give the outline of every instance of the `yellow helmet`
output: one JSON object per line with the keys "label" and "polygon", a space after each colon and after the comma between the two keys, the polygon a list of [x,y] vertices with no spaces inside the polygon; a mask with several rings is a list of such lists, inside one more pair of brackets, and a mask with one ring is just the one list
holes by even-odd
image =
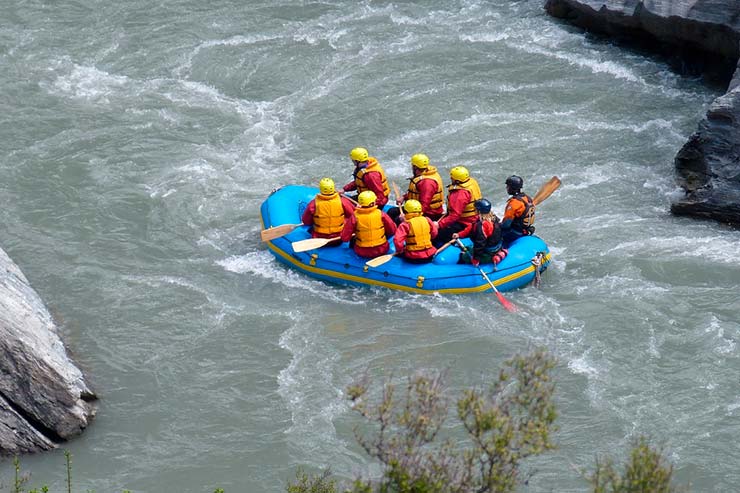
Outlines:
{"label": "yellow helmet", "polygon": [[360,147],[356,147],[350,151],[350,158],[354,161],[364,162],[368,160],[369,156],[368,149]]}
{"label": "yellow helmet", "polygon": [[464,182],[468,180],[470,176],[468,169],[462,166],[457,166],[452,168],[450,172],[450,176],[453,181],[460,182]]}
{"label": "yellow helmet", "polygon": [[361,207],[367,207],[375,204],[377,197],[375,193],[371,191],[367,190],[358,195],[357,201]]}
{"label": "yellow helmet", "polygon": [[429,165],[429,159],[427,155],[419,153],[420,154],[414,154],[411,158],[411,164],[415,167],[421,169],[427,169]]}
{"label": "yellow helmet", "polygon": [[319,185],[320,193],[323,195],[331,195],[335,193],[335,183],[331,178],[325,177],[320,180]]}
{"label": "yellow helmet", "polygon": [[413,213],[422,213],[422,204],[418,201],[413,199],[409,199],[404,203],[403,208],[405,212],[410,214]]}

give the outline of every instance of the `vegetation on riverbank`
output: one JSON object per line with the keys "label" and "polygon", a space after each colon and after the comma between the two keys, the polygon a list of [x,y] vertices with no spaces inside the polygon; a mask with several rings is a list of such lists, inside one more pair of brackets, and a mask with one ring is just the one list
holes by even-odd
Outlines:
{"label": "vegetation on riverbank", "polygon": [[[381,478],[370,479],[360,477],[340,488],[328,470],[312,476],[300,469],[285,489],[289,493],[510,493],[527,480],[521,469],[523,461],[554,449],[552,434],[556,429],[556,412],[553,398],[555,385],[550,375],[556,361],[544,351],[535,351],[527,355],[515,356],[506,362],[489,390],[467,389],[456,402],[456,415],[465,433],[465,437],[441,436],[449,427],[444,426],[450,414],[450,405],[445,393],[443,372],[433,376],[417,375],[409,378],[404,395],[398,398],[395,385],[386,381],[378,398],[371,402],[367,380],[348,387],[347,394],[353,409],[364,418],[364,426],[355,428],[355,436],[366,453],[382,465]],[[651,447],[646,438],[640,436],[634,444],[624,469],[620,471],[611,459],[597,460],[594,472],[581,472],[594,493],[670,493],[679,491],[672,483],[673,467],[666,462],[662,450]]]}

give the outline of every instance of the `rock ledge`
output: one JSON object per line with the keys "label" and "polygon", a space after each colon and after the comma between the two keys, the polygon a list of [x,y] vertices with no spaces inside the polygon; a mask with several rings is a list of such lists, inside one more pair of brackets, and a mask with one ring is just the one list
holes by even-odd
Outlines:
{"label": "rock ledge", "polygon": [[53,449],[60,443],[80,434],[89,424],[96,412],[96,397],[87,384],[81,370],[69,359],[50,314],[23,274],[4,251],[0,248],[0,455],[15,455]]}

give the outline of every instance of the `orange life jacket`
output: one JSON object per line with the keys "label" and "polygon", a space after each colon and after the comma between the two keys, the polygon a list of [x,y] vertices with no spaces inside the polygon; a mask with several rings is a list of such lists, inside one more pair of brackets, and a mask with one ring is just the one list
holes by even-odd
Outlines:
{"label": "orange life jacket", "polygon": [[369,164],[363,168],[356,168],[353,174],[358,193],[358,194],[370,189],[365,184],[362,178],[367,172],[379,172],[381,176],[384,196],[389,198],[390,190],[385,173],[375,157],[369,157],[368,160]]}
{"label": "orange life jacket", "polygon": [[518,193],[510,198],[509,200],[516,200],[521,202],[524,206],[524,211],[512,220],[511,229],[519,231],[523,231],[529,233],[530,227],[534,225],[535,219],[535,207],[531,198],[527,195],[523,193]]}
{"label": "orange life jacket", "polygon": [[430,166],[419,175],[411,179],[409,184],[408,191],[407,200],[419,200],[419,193],[417,185],[422,179],[431,179],[435,181],[437,185],[437,190],[433,196],[428,206],[429,209],[442,213],[444,201],[444,185],[441,177],[437,171],[436,167]]}
{"label": "orange life jacket", "polygon": [[[453,190],[464,189],[469,191],[471,196],[469,201],[465,206],[461,215],[462,218],[472,217],[478,215],[478,213],[474,206],[475,201],[481,199],[482,195],[478,184],[476,180],[472,178],[470,178],[464,182],[449,185],[447,190],[451,193]],[[448,194],[448,204],[449,202],[449,192]]]}
{"label": "orange life jacket", "polygon": [[360,207],[355,209],[354,213],[357,221],[355,229],[355,236],[356,246],[369,248],[384,244],[387,240],[382,219],[382,213],[376,206],[364,208]]}
{"label": "orange life jacket", "polygon": [[405,244],[405,249],[409,251],[418,251],[425,250],[432,247],[431,229],[429,221],[426,217],[421,215],[409,218],[409,214],[406,214],[406,221],[409,225],[409,231],[406,237]]}
{"label": "orange life jacket", "polygon": [[314,231],[325,235],[340,234],[344,226],[344,211],[341,199],[338,193],[335,192],[331,195],[327,195],[317,194],[315,200],[316,208],[314,214]]}

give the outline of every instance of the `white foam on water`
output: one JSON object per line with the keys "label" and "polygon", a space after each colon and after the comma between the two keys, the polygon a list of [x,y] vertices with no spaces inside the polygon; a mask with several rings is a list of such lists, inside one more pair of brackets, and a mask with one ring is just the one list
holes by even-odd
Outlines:
{"label": "white foam on water", "polygon": [[225,39],[208,40],[201,43],[196,46],[182,57],[182,61],[174,70],[174,75],[179,78],[183,78],[189,76],[192,69],[194,59],[199,55],[201,51],[216,47],[223,46],[234,47],[247,46],[275,41],[284,38],[286,34],[263,34],[261,35],[254,35],[248,36],[242,35],[238,35]]}
{"label": "white foam on water", "polygon": [[734,415],[736,410],[740,409],[740,396],[733,402],[732,402],[726,406],[726,415]]}
{"label": "white foam on water", "polygon": [[643,252],[649,248],[653,256],[663,256],[667,258],[691,258],[736,266],[736,259],[740,257],[740,242],[732,236],[739,236],[731,231],[728,238],[713,236],[690,236],[653,237],[620,243],[605,252],[605,254],[613,254],[623,252]]}
{"label": "white foam on water", "polygon": [[332,301],[342,304],[362,305],[367,302],[362,295],[361,288],[348,288],[337,286],[327,289],[327,284],[310,278],[298,272],[285,268],[279,264],[268,251],[259,251],[237,256],[233,256],[217,261],[216,264],[231,272],[242,274],[250,273],[281,284],[302,293],[309,293],[319,297],[325,301]]}
{"label": "white foam on water", "polygon": [[55,80],[50,85],[43,83],[39,84],[52,94],[67,96],[72,98],[85,100],[92,103],[109,105],[111,95],[118,95],[129,90],[134,85],[132,80],[125,76],[114,75],[94,67],[73,63],[63,58],[55,69],[68,72],[57,76]]}
{"label": "white foam on water", "polygon": [[709,320],[709,324],[704,328],[704,332],[713,336],[712,347],[713,352],[720,355],[727,355],[735,353],[737,346],[737,342],[735,338],[725,335],[725,329],[728,328],[737,335],[740,331],[738,324],[734,324],[734,327],[725,327],[725,325],[716,315],[712,315]]}
{"label": "white foam on water", "polygon": [[570,119],[559,123],[565,126],[573,126],[583,132],[588,132],[596,130],[601,130],[622,132],[629,131],[636,134],[649,133],[659,135],[661,139],[666,139],[666,134],[678,145],[685,140],[686,136],[676,128],[676,123],[662,118],[657,118],[640,123],[631,123],[629,124],[612,121],[601,121],[577,119]]}
{"label": "white foam on water", "polygon": [[404,293],[399,296],[394,296],[388,300],[388,306],[394,309],[404,309],[408,307],[415,307],[424,309],[434,318],[449,318],[454,319],[464,312],[475,313],[470,304],[463,302],[464,298],[457,296],[444,296],[438,293],[429,295],[421,294],[410,294]]}
{"label": "white foam on water", "polygon": [[656,334],[655,328],[652,325],[649,330],[650,330],[648,342],[648,352],[652,357],[656,358],[660,358],[661,354],[659,349],[661,345]]}
{"label": "white foam on water", "polygon": [[586,349],[583,353],[568,360],[568,369],[575,374],[584,376],[587,381],[587,394],[591,401],[592,405],[600,407],[600,403],[603,393],[603,385],[599,385],[602,379],[602,371],[591,359],[590,354],[590,349]]}
{"label": "white foam on water", "polygon": [[647,82],[627,67],[614,61],[602,61],[597,59],[589,58],[579,54],[563,51],[557,51],[533,44],[514,42],[506,42],[507,46],[513,49],[532,54],[542,55],[546,57],[565,61],[572,65],[588,69],[595,74],[601,73],[613,76],[615,78],[637,83],[647,86]]}
{"label": "white foam on water", "polygon": [[348,408],[342,389],[336,386],[333,381],[339,370],[340,355],[321,335],[314,322],[304,315],[291,312],[290,316],[294,321],[293,325],[280,336],[279,345],[291,354],[291,360],[287,367],[281,370],[277,376],[278,392],[286,403],[292,415],[292,426],[283,432],[299,438],[304,444],[301,448],[320,449],[334,454],[338,447],[345,448],[347,443],[337,437],[333,421],[335,417],[345,412]]}
{"label": "white foam on water", "polygon": [[501,32],[499,33],[484,33],[468,34],[460,35],[459,38],[462,41],[473,43],[496,43],[510,38],[510,34],[507,32]]}

